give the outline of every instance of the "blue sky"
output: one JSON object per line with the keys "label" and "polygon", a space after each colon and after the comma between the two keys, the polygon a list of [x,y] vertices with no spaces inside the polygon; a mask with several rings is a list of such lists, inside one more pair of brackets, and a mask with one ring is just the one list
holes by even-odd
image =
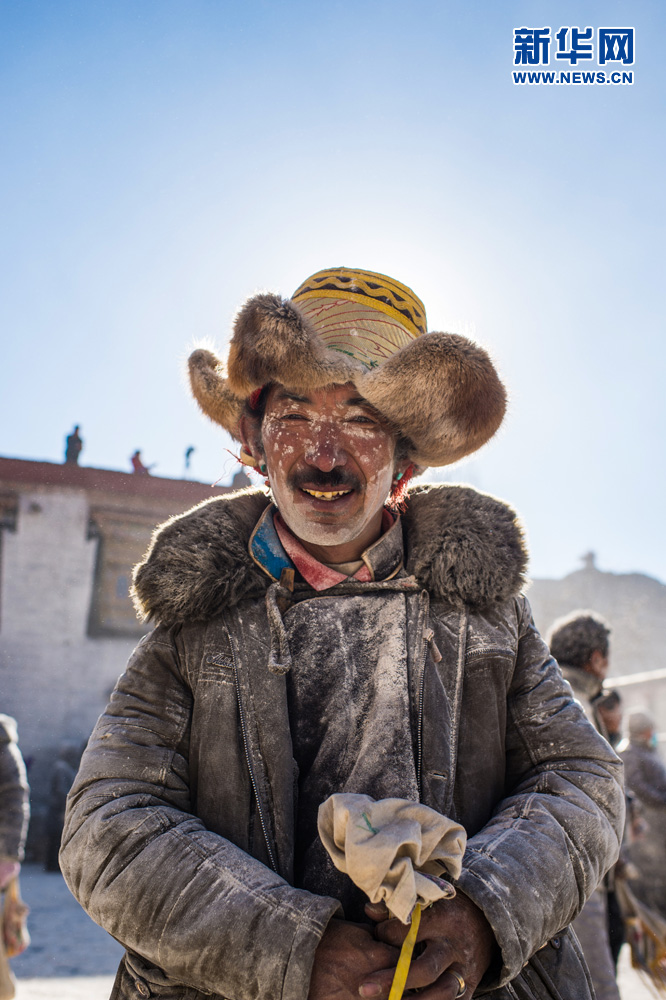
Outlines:
{"label": "blue sky", "polygon": [[[60,461],[65,433],[78,421],[86,441],[81,464],[126,470],[137,446],[158,475],[180,477],[185,448],[193,446],[192,478],[228,481],[236,468],[227,438],[200,417],[185,388],[182,365],[194,340],[208,338],[224,351],[234,312],[246,297],[262,287],[290,294],[309,273],[337,263],[383,271],[412,286],[426,304],[430,328],[463,332],[490,348],[512,395],[509,415],[498,437],[469,463],[446,473],[510,500],[526,521],[534,575],[558,577],[578,567],[581,554],[593,548],[603,570],[646,572],[665,581],[664,512],[664,128],[666,9],[661,2],[493,2],[489,0],[329,3],[193,0],[4,0],[0,7],[1,181],[0,318],[3,345],[0,375],[0,455]],[[634,86],[517,86],[512,83],[514,27],[635,26]]]}

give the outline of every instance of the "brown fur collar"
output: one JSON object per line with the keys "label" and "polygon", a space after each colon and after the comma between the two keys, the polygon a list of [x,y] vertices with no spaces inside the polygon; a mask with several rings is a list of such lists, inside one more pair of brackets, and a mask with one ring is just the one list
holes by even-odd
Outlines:
{"label": "brown fur collar", "polygon": [[[170,624],[211,619],[226,606],[233,606],[252,594],[264,593],[270,580],[253,562],[248,552],[248,541],[254,527],[269,500],[261,490],[250,490],[209,500],[157,527],[145,559],[135,569],[133,597],[139,616],[157,623]],[[442,485],[417,487],[411,491],[407,513],[403,515],[406,544],[406,568],[436,598],[458,606],[466,604],[477,609],[497,604],[519,593],[524,581],[527,558],[522,532],[514,512],[500,500],[467,487]]]}
{"label": "brown fur collar", "polygon": [[450,485],[424,486],[414,487],[410,492],[407,511],[403,518],[406,543],[406,567],[433,596],[459,607],[466,604],[473,608],[482,608],[498,604],[520,593],[526,583],[525,575],[528,557],[522,529],[515,513],[507,504],[488,494],[481,493],[470,487]]}

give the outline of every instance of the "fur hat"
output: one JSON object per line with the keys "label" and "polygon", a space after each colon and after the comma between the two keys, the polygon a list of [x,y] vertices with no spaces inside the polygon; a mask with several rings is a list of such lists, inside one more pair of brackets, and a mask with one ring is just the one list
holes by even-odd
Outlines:
{"label": "fur hat", "polygon": [[604,655],[608,654],[610,626],[600,615],[588,610],[577,610],[553,623],[546,639],[552,654],[558,663],[583,669],[589,661],[594,651],[598,650]]}
{"label": "fur hat", "polygon": [[237,314],[226,367],[210,350],[198,349],[188,359],[191,391],[204,413],[238,439],[238,423],[247,400],[265,385],[276,382],[294,389],[311,390],[335,383],[354,383],[360,394],[408,440],[410,460],[420,466],[448,465],[477,450],[491,438],[503,420],[507,394],[486,351],[459,335],[426,331],[425,309],[412,290],[387,276],[359,269],[333,268],[312,274],[288,300],[267,292],[250,297]]}

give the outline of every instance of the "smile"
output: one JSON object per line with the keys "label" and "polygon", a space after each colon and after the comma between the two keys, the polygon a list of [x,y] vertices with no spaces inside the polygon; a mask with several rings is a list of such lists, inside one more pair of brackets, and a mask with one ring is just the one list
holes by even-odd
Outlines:
{"label": "smile", "polygon": [[329,491],[323,492],[305,488],[303,486],[302,491],[312,496],[317,499],[322,499],[327,501],[331,501],[337,499],[342,496],[349,494],[352,490]]}

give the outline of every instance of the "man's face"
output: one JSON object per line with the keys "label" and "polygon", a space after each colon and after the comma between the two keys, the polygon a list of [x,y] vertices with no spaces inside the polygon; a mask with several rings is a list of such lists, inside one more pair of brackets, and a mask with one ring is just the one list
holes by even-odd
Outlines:
{"label": "man's face", "polygon": [[599,650],[594,650],[591,655],[587,665],[585,669],[599,679],[603,681],[607,676],[609,668],[609,655]]}
{"label": "man's face", "polygon": [[332,562],[355,558],[380,534],[382,507],[390,491],[394,470],[395,435],[350,383],[304,392],[273,386],[269,392],[262,427],[262,439],[270,484],[278,507],[287,525],[302,541],[324,547],[345,548],[333,554]]}
{"label": "man's face", "polygon": [[602,706],[598,706],[598,711],[609,733],[614,734],[621,732],[623,712],[621,703],[609,708],[605,708]]}

